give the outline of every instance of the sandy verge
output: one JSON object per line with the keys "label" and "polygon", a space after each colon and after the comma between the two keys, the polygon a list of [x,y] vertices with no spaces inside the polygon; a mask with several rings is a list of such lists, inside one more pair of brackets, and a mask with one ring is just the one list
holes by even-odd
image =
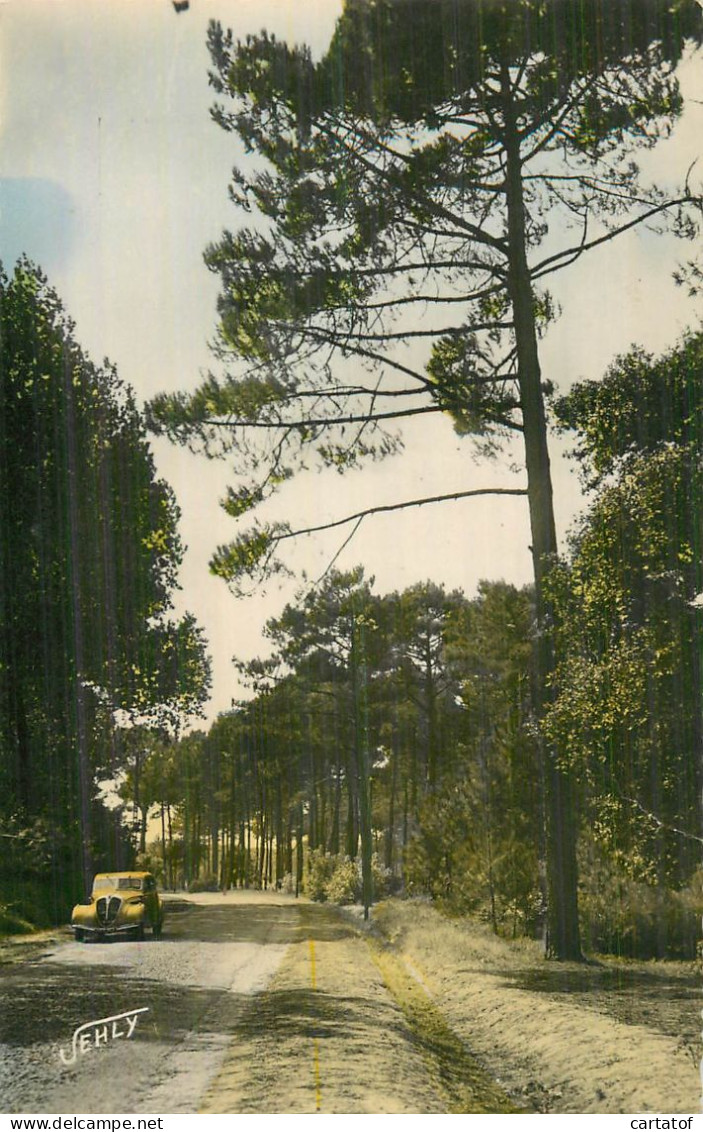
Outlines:
{"label": "sandy verge", "polygon": [[[522,1096],[542,1111],[561,1113],[694,1113],[700,1110],[700,1090],[697,1061],[681,1041],[642,1025],[628,1025],[582,1004],[569,1003],[568,978],[560,995],[548,990],[531,991],[516,986],[515,971],[524,968],[525,975],[535,967],[535,956],[494,937],[476,924],[449,922],[427,903],[390,901],[374,910],[374,922],[430,993],[446,1020],[488,1070],[516,1097]],[[701,1002],[693,1001],[690,1009],[697,1014]]]}

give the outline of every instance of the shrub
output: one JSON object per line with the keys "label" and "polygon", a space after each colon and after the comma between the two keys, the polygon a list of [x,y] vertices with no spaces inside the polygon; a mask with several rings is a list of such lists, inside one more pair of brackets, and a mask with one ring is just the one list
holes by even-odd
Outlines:
{"label": "shrub", "polygon": [[21,917],[12,908],[5,904],[0,904],[0,935],[8,935],[27,934],[33,932],[35,929],[34,925]]}
{"label": "shrub", "polygon": [[434,879],[431,868],[429,851],[422,838],[415,833],[404,847],[403,862],[405,889],[408,896],[432,895],[434,887]]}
{"label": "shrub", "polygon": [[393,877],[392,870],[384,866],[379,858],[378,854],[374,853],[372,859],[373,900],[377,901],[391,894],[394,887],[395,878]]}
{"label": "shrub", "polygon": [[347,857],[338,858],[334,870],[325,887],[326,897],[329,901],[342,905],[357,903],[361,896],[361,885],[360,870],[357,862],[351,860]]}
{"label": "shrub", "polygon": [[219,890],[218,878],[212,873],[207,873],[195,878],[189,883],[189,892],[193,893],[204,892],[215,892]]}
{"label": "shrub", "polygon": [[164,875],[163,857],[159,847],[158,851],[153,849],[148,849],[145,853],[137,852],[135,859],[135,869],[141,871],[151,872],[154,876],[159,887],[163,887]]}
{"label": "shrub", "polygon": [[[328,901],[342,905],[357,903],[362,899],[362,876],[360,859],[352,860],[347,856],[326,853],[322,850],[312,850],[308,857],[307,870],[304,886],[305,893],[313,900],[320,902]],[[389,894],[392,878],[391,870],[384,867],[375,853],[372,859],[373,897],[375,901]]]}
{"label": "shrub", "polygon": [[320,849],[314,849],[309,852],[307,859],[307,867],[303,882],[304,891],[313,901],[324,902],[327,898],[327,885],[336,867],[339,858]]}
{"label": "shrub", "polygon": [[580,917],[583,946],[588,951],[614,954],[632,958],[695,958],[699,919],[702,907],[700,870],[685,889],[674,890],[637,881],[623,874],[610,859],[593,852],[581,867]]}
{"label": "shrub", "polygon": [[[360,858],[353,860],[342,854],[337,855],[326,853],[322,849],[311,850],[308,856],[306,875],[304,879],[304,891],[313,900],[320,902],[328,901],[342,905],[346,905],[360,902],[362,898],[362,875]],[[372,860],[373,899],[378,900],[389,894],[394,879],[391,870],[385,868],[375,853]]]}

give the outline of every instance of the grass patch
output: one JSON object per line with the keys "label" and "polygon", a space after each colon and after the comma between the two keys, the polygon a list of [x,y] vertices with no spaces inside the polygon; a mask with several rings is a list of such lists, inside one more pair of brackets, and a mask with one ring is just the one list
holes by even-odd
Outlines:
{"label": "grass patch", "polygon": [[29,934],[36,930],[35,926],[14,912],[6,905],[0,904],[0,936],[9,936]]}
{"label": "grass patch", "polygon": [[524,1112],[528,1110],[518,1107],[469,1051],[459,1037],[446,1023],[441,1013],[419,983],[408,971],[402,961],[387,948],[369,939],[371,953],[387,989],[403,1013],[422,1054],[447,1097],[446,1112],[455,1114],[474,1113],[495,1114]]}

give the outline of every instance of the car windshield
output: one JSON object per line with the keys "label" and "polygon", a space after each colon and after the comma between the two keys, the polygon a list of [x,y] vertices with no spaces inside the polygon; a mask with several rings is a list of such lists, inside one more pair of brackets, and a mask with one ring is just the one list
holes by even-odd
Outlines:
{"label": "car windshield", "polygon": [[141,891],[142,887],[142,878],[136,877],[118,877],[111,876],[95,879],[93,887],[94,892],[104,891],[125,890],[125,889],[132,890]]}

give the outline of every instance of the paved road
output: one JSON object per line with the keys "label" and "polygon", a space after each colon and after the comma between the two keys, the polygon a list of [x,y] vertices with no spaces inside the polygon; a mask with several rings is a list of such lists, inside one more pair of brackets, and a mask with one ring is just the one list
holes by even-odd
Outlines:
{"label": "paved road", "polygon": [[[220,1067],[239,1019],[274,975],[290,943],[300,940],[299,909],[291,898],[250,893],[243,899],[205,895],[172,904],[162,940],[77,944],[69,937],[29,960],[0,967],[0,1111],[7,1112],[77,1113],[152,1112],[194,1112]],[[64,1065],[59,1050],[70,1056],[74,1029],[91,1021],[142,1009],[129,1039],[129,1022],[120,1022],[99,1045],[78,1054],[74,1065]]]}

